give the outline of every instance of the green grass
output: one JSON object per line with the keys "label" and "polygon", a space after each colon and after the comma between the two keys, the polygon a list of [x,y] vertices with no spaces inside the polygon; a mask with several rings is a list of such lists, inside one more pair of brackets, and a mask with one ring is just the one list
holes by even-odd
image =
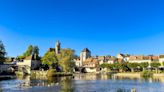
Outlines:
{"label": "green grass", "polygon": [[153,72],[146,70],[142,72],[141,75],[143,77],[153,77]]}
{"label": "green grass", "polygon": [[65,76],[72,76],[74,74],[70,73],[60,72],[56,72],[56,70],[55,69],[51,69],[49,70],[48,71],[47,75],[48,77],[52,77]]}

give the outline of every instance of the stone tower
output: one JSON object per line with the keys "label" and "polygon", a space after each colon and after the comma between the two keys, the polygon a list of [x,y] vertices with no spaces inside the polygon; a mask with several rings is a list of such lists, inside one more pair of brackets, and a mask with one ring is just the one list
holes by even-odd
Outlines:
{"label": "stone tower", "polygon": [[91,53],[89,49],[88,48],[84,48],[80,54],[80,66],[83,66],[83,63],[86,59],[91,57]]}
{"label": "stone tower", "polygon": [[60,52],[60,42],[58,41],[57,40],[55,50],[56,54],[59,54]]}

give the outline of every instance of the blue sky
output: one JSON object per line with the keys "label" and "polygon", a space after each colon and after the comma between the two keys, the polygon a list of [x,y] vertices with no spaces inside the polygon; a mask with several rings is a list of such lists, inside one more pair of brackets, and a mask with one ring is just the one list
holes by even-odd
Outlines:
{"label": "blue sky", "polygon": [[164,53],[164,5],[164,0],[0,0],[0,38],[6,46],[6,51],[8,52],[8,56],[16,56],[22,54],[26,49],[29,44],[38,45],[40,49],[40,54],[43,55],[47,51],[49,47],[54,47],[56,40],[60,40],[63,48],[70,48],[75,49],[77,56],[83,48],[88,47],[91,51],[93,55],[115,55],[120,52],[122,53],[137,54],[147,54],[145,55],[154,54],[160,54]]}

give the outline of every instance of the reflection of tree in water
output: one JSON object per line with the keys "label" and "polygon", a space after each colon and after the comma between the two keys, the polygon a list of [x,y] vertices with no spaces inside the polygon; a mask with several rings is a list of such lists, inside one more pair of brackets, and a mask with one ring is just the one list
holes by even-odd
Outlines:
{"label": "reflection of tree in water", "polygon": [[1,87],[0,85],[0,92],[4,92],[3,91]]}
{"label": "reflection of tree in water", "polygon": [[59,92],[74,92],[73,83],[72,79],[70,78],[72,77],[63,77],[60,83],[61,87],[61,91]]}
{"label": "reflection of tree in water", "polygon": [[118,88],[116,92],[134,92],[136,91],[131,91],[130,89]]}

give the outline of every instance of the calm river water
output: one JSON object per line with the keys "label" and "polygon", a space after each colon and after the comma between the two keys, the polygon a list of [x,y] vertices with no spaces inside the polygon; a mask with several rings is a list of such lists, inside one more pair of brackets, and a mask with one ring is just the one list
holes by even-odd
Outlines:
{"label": "calm river water", "polygon": [[132,92],[130,91],[133,87],[134,88],[138,91],[136,92],[164,92],[164,78],[151,78],[147,79],[134,77],[133,78],[129,77],[119,77],[111,76],[103,74],[77,74],[73,77],[62,77],[48,78],[40,76],[37,78],[33,78],[29,76],[19,77],[16,79],[0,81],[0,92],[2,91],[3,92]]}

